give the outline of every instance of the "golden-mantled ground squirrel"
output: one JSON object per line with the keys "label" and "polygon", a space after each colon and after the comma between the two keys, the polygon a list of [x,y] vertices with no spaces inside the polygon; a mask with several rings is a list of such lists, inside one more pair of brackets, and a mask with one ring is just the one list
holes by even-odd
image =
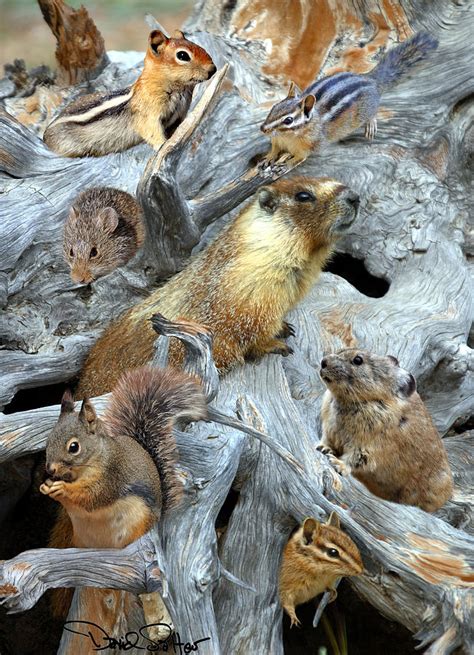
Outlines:
{"label": "golden-mantled ground squirrel", "polygon": [[63,255],[71,270],[72,281],[85,285],[112,272],[118,267],[124,265],[134,256],[144,240],[143,213],[139,204],[130,194],[114,188],[96,187],[84,191],[74,200],[64,227],[63,240]]}
{"label": "golden-mantled ground squirrel", "polygon": [[425,58],[429,52],[437,48],[438,42],[427,33],[421,32],[386,53],[377,66],[367,74],[359,75],[348,72],[341,72],[318,80],[302,91],[292,83],[286,98],[274,105],[261,127],[262,131],[271,136],[272,147],[264,163],[272,162],[280,158],[287,159],[303,160],[313,151],[317,151],[323,143],[341,140],[365,124],[367,138],[374,138],[376,131],[376,115],[380,101],[380,94],[392,86],[413,67]]}
{"label": "golden-mantled ground squirrel", "polygon": [[[50,547],[58,548],[74,547],[91,548],[122,548],[145,534],[164,512],[175,506],[180,498],[182,486],[175,470],[177,451],[172,431],[173,425],[178,418],[199,419],[206,416],[206,403],[200,385],[186,374],[176,370],[144,367],[125,374],[113,392],[103,420],[99,419],[91,403],[85,398],[79,413],[75,412],[72,397],[67,391],[63,398],[59,420],[48,437],[46,451],[46,480],[40,487],[40,491],[62,504],[63,510],[53,531]],[[71,600],[71,590],[62,590],[62,594],[56,594],[56,614],[63,614]]]}
{"label": "golden-mantled ground squirrel", "polygon": [[[359,200],[357,195],[338,181],[325,178],[314,179],[292,178],[280,180],[259,190],[254,198],[221,234],[181,272],[145,300],[131,309],[109,327],[91,350],[81,375],[78,394],[94,396],[109,391],[123,370],[146,363],[151,359],[156,335],[148,319],[158,311],[172,321],[182,317],[208,326],[214,335],[213,357],[220,372],[225,372],[248,357],[260,357],[267,353],[287,354],[292,352],[283,339],[292,333],[284,320],[285,314],[303,298],[318,277],[338,238],[352,223],[357,213]],[[182,344],[174,339],[170,345],[170,364],[180,365],[182,357]]]}
{"label": "golden-mantled ground squirrel", "polygon": [[327,356],[321,362],[321,377],[328,388],[324,395],[321,413],[323,434],[319,449],[330,455],[338,470],[344,474],[350,473],[364,484],[373,493],[387,500],[417,506],[430,512],[439,508],[451,497],[453,489],[452,475],[443,443],[416,389],[415,378],[400,366],[396,358],[391,356],[381,356],[358,349],[345,349]]}
{"label": "golden-mantled ground squirrel", "polygon": [[334,585],[341,576],[354,576],[362,573],[363,565],[358,548],[351,538],[341,530],[338,516],[333,512],[325,524],[321,524],[313,518],[307,518],[302,525],[291,537],[285,547],[280,571],[279,588],[280,603],[291,619],[291,626],[300,624],[295,611],[295,607],[326,591],[331,591],[331,602],[338,596]]}
{"label": "golden-mantled ground squirrel", "polygon": [[81,97],[66,107],[58,117],[47,127],[43,138],[48,147],[60,155],[70,157],[99,156],[124,150],[145,141],[157,150],[187,115],[194,86],[212,76],[217,69],[211,58],[203,48],[185,38],[179,31],[176,38],[168,38],[158,29],[150,33],[149,44],[144,63],[144,68],[138,80],[130,87],[105,94],[97,93]]}

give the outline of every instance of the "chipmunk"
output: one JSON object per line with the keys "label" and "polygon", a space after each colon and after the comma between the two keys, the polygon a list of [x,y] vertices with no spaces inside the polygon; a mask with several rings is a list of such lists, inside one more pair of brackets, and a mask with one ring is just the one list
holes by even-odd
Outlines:
{"label": "chipmunk", "polygon": [[71,207],[64,227],[63,240],[63,252],[65,260],[71,268],[71,278],[76,283],[87,284],[109,273],[128,262],[144,242],[143,212],[139,204],[130,194],[114,188],[99,187],[89,189],[79,194]]}
{"label": "chipmunk", "polygon": [[[207,325],[213,334],[213,355],[216,366],[222,374],[248,357],[256,358],[268,353],[287,355],[292,352],[283,339],[291,335],[293,330],[283,320],[286,313],[304,297],[318,277],[338,238],[353,221],[357,213],[359,201],[358,195],[336,180],[324,178],[314,179],[293,178],[281,180],[260,188],[255,197],[223,232],[183,270],[145,300],[128,311],[107,329],[91,350],[80,377],[78,395],[100,395],[108,390],[123,370],[146,363],[152,358],[156,335],[149,320],[154,313],[159,312],[171,320],[183,318]],[[179,366],[183,356],[182,344],[173,338],[170,344],[170,365]]]}
{"label": "chipmunk", "polygon": [[313,518],[306,518],[303,524],[291,537],[284,549],[279,580],[279,593],[281,605],[291,619],[291,625],[302,625],[296,615],[295,607],[326,591],[331,593],[330,603],[337,597],[337,591],[334,585],[341,576],[355,576],[361,574],[364,568],[358,548],[351,538],[340,529],[340,522],[336,513],[332,512],[326,523],[322,524]]}
{"label": "chipmunk", "polygon": [[[42,493],[61,503],[63,510],[53,531],[50,546],[57,548],[77,547],[88,548],[122,548],[144,535],[160,518],[162,514],[176,506],[181,496],[182,486],[175,470],[177,451],[172,431],[173,425],[178,419],[185,418],[196,420],[206,417],[206,403],[200,384],[181,371],[145,367],[126,373],[119,381],[110,398],[103,421],[98,418],[93,406],[88,399],[84,399],[79,413],[75,412],[72,396],[68,390],[63,396],[59,419],[48,437],[46,449],[46,470],[47,478],[40,488]],[[72,590],[64,590],[68,593],[57,594],[55,614],[63,614],[72,597]]]}
{"label": "chipmunk", "polygon": [[281,162],[291,158],[297,161],[303,160],[313,151],[317,151],[324,142],[339,141],[353,132],[362,125],[366,123],[366,137],[373,140],[377,129],[376,114],[379,106],[381,93],[390,88],[413,67],[424,59],[430,52],[438,47],[437,39],[426,33],[420,32],[386,53],[375,68],[368,73],[360,75],[348,72],[337,73],[318,80],[302,91],[292,82],[286,98],[274,105],[261,127],[262,132],[271,135],[271,150],[264,161],[265,164],[273,162],[281,157]]}
{"label": "chipmunk", "polygon": [[323,436],[318,449],[330,456],[338,471],[343,474],[350,473],[364,484],[375,495],[394,502],[418,506],[428,512],[437,510],[452,496],[453,480],[444,445],[416,389],[416,382],[412,374],[400,367],[397,359],[392,356],[381,356],[358,349],[345,349],[322,359],[320,374],[328,389],[324,394],[321,412]]}
{"label": "chipmunk", "polygon": [[184,119],[190,106],[194,86],[200,82],[207,80],[215,73],[216,67],[207,52],[196,44],[187,40],[182,32],[178,31],[176,38],[168,38],[158,29],[149,34],[149,43],[144,62],[144,69],[136,82],[129,87],[104,94],[96,93],[80,97],[65,108],[61,113],[46,129],[43,139],[50,149],[59,154],[68,157],[99,156],[121,151],[136,145],[144,140],[157,150]]}

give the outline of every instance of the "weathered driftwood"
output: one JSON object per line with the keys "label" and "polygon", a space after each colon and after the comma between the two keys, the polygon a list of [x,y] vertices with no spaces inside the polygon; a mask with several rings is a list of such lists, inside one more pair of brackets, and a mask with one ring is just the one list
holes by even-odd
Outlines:
{"label": "weathered driftwood", "polygon": [[[383,298],[366,296],[338,275],[327,273],[289,319],[296,327],[292,357],[267,356],[263,361],[237,369],[222,380],[214,405],[219,411],[232,416],[238,402],[240,416],[266,434],[307,470],[303,476],[270,448],[233,428],[201,423],[178,438],[188,493],[178,513],[163,520],[160,531],[170,590],[167,603],[182,638],[212,637],[199,652],[281,652],[281,614],[275,592],[280,552],[292,526],[306,516],[339,507],[343,524],[360,546],[368,572],[351,584],[380,611],[405,625],[438,655],[472,647],[473,563],[472,512],[473,483],[466,462],[473,437],[450,437],[445,441],[459,482],[453,500],[434,517],[415,509],[380,502],[353,480],[340,480],[314,448],[320,434],[319,413],[322,389],[317,366],[324,353],[349,344],[395,355],[417,377],[419,388],[441,433],[474,411],[472,334],[473,299],[468,265],[474,246],[469,230],[474,85],[469,57],[473,24],[469,3],[413,0],[380,3],[375,0],[326,2],[260,3],[258,16],[249,0],[202,0],[186,27],[186,33],[209,50],[219,68],[231,63],[225,82],[215,76],[192,114],[158,154],[143,146],[101,159],[66,160],[55,156],[27,129],[0,114],[0,182],[2,189],[0,235],[1,369],[0,404],[7,405],[18,389],[72,379],[101,327],[155,286],[157,279],[182,267],[193,247],[200,248],[230,219],[228,213],[265,178],[249,162],[269,147],[258,128],[273,101],[283,96],[289,75],[302,86],[322,71],[371,69],[381,47],[423,27],[439,38],[440,46],[427,63],[383,97],[377,137],[371,144],[359,133],[299,166],[298,174],[336,176],[361,194],[361,215],[337,249],[363,262],[368,271],[391,285]],[[60,253],[61,227],[73,195],[92,184],[109,184],[133,192],[138,184],[151,236],[146,250],[125,268],[85,289],[73,286]],[[46,408],[0,418],[0,460],[41,449],[57,415],[57,408]],[[240,489],[239,498],[218,551],[213,523],[231,485]],[[110,65],[97,80],[97,88],[118,87],[137,72]],[[256,589],[252,592],[220,575],[225,570]],[[269,171],[270,180],[285,171]]]}
{"label": "weathered driftwood", "polygon": [[[104,551],[75,551],[88,562],[84,573],[68,575],[61,563],[68,551],[29,551],[4,564],[1,572],[7,604],[17,611],[31,606],[48,587],[67,585],[104,586],[110,561],[110,586],[116,588],[115,567],[116,557],[132,568],[124,588],[134,592],[155,590],[162,570],[170,587],[166,602],[181,638],[190,642],[205,635],[212,639],[202,652],[237,652],[251,647],[257,652],[281,652],[281,612],[276,599],[277,575],[281,551],[293,524],[308,515],[338,508],[344,525],[360,545],[367,571],[355,584],[360,593],[387,614],[416,632],[427,644],[436,641],[433,652],[445,653],[460,645],[468,649],[473,642],[471,619],[474,578],[474,538],[423,511],[378,500],[356,481],[339,478],[315,448],[311,433],[291,399],[276,357],[267,372],[278,388],[286,389],[287,402],[277,408],[268,401],[274,384],[262,389],[257,383],[260,366],[254,365],[243,375],[244,368],[230,374],[232,385],[223,384],[217,398],[220,412],[231,413],[237,396],[239,417],[265,433],[268,424],[275,426],[271,441],[281,449],[281,453],[219,425],[195,424],[191,432],[177,433],[180,461],[186,483],[186,498],[177,512],[163,519],[153,542],[148,534],[135,549],[136,544],[104,561]],[[0,427],[0,453],[11,443],[22,441],[16,430],[48,411],[41,409],[5,417],[6,424]],[[239,498],[217,556],[214,522],[232,484],[239,489]],[[450,459],[458,481],[458,471],[473,470],[472,437],[451,438],[454,454]],[[196,339],[195,327],[184,326],[195,344],[193,370],[212,370],[208,339]],[[446,518],[458,522],[460,507],[455,501],[443,509]],[[158,318],[157,327],[171,336],[180,333],[176,326]],[[56,407],[37,444],[41,448],[58,412]],[[196,355],[206,347],[208,361],[198,362]],[[141,571],[136,571],[138,551],[142,554]],[[105,396],[95,404],[102,409]],[[149,554],[158,546],[156,558]],[[40,571],[41,586],[36,582]],[[54,573],[61,566],[62,575]]]}

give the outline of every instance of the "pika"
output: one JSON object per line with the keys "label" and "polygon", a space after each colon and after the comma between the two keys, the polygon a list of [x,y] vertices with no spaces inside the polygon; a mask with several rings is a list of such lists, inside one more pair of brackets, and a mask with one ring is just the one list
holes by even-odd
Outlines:
{"label": "pika", "polygon": [[313,518],[306,518],[304,523],[291,537],[284,549],[279,580],[280,603],[291,619],[291,626],[300,624],[295,611],[296,606],[306,602],[325,591],[331,592],[331,602],[337,597],[336,582],[341,576],[354,576],[363,573],[363,564],[359,551],[352,539],[341,530],[338,515],[332,512],[327,522],[323,525]]}
{"label": "pika", "polygon": [[64,227],[63,240],[63,252],[65,260],[70,267],[72,280],[76,283],[87,284],[110,273],[118,267],[124,265],[133,257],[144,242],[143,212],[137,201],[130,194],[117,189],[100,187],[89,189],[83,192],[74,200]]}
{"label": "pika", "polygon": [[328,389],[324,394],[321,413],[323,436],[318,449],[341,461],[336,462],[341,473],[350,473],[364,484],[375,495],[394,502],[418,506],[428,512],[437,510],[451,497],[453,489],[452,475],[443,443],[422,400],[416,391],[416,383],[412,374],[400,367],[397,358],[390,356],[381,356],[358,349],[345,349],[322,359],[320,374]]}
{"label": "pika", "polygon": [[[255,358],[270,353],[288,355],[291,351],[283,339],[291,334],[291,328],[284,321],[285,314],[303,298],[317,279],[338,238],[352,223],[357,214],[359,202],[358,195],[336,180],[325,178],[312,179],[297,177],[278,181],[262,188],[225,230],[183,270],[145,300],[128,311],[107,329],[92,349],[83,369],[77,394],[93,396],[109,391],[123,371],[144,364],[151,359],[156,335],[148,319],[157,311],[171,320],[183,318],[206,325],[213,332],[213,357],[220,372],[224,373],[247,357]],[[179,367],[183,355],[182,344],[173,339],[170,348],[170,364]]]}

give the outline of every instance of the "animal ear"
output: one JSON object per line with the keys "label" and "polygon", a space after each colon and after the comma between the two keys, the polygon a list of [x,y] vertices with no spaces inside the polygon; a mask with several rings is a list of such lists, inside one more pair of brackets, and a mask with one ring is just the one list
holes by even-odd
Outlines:
{"label": "animal ear", "polygon": [[337,528],[340,528],[340,521],[339,517],[337,513],[333,511],[330,514],[327,521],[326,520],[326,525],[333,526]]}
{"label": "animal ear", "polygon": [[292,81],[291,80],[290,85],[288,91],[287,98],[295,98],[296,96],[301,94],[301,89]]}
{"label": "animal ear", "polygon": [[149,46],[153,52],[157,53],[161,46],[162,46],[168,42],[168,39],[164,33],[159,30],[153,30],[149,36]]}
{"label": "animal ear", "polygon": [[399,390],[402,395],[406,397],[410,397],[416,390],[416,381],[413,375],[407,371],[401,369],[402,374],[399,379]]}
{"label": "animal ear", "polygon": [[183,32],[182,31],[177,29],[178,30],[175,30],[173,34],[174,38],[179,39],[184,39],[186,38]]}
{"label": "animal ear", "polygon": [[319,534],[320,524],[316,519],[310,517],[306,518],[303,524],[303,537],[306,545],[310,544],[313,540],[313,536]]}
{"label": "animal ear", "polygon": [[118,225],[119,219],[118,214],[114,208],[110,207],[105,207],[98,212],[96,219],[98,226],[104,231],[108,233],[113,233]]}
{"label": "animal ear", "polygon": [[74,402],[72,394],[70,390],[67,388],[62,397],[61,404],[60,414],[60,418],[66,415],[74,412]]}
{"label": "animal ear", "polygon": [[69,210],[68,217],[68,221],[74,224],[76,222],[79,215],[78,211],[76,210],[74,206],[71,206]]}
{"label": "animal ear", "polygon": [[305,97],[303,101],[303,111],[305,116],[309,118],[311,116],[314,106],[316,102],[316,98],[314,95],[310,94],[306,96]]}
{"label": "animal ear", "polygon": [[88,398],[84,398],[79,414],[79,419],[83,424],[86,428],[87,432],[94,433],[96,429],[97,420],[97,416],[94,408],[92,404]]}
{"label": "animal ear", "polygon": [[399,366],[399,362],[397,358],[391,355],[388,355],[388,359],[396,366]]}
{"label": "animal ear", "polygon": [[270,214],[273,214],[276,210],[279,204],[279,198],[277,193],[270,187],[262,187],[258,193],[258,199],[260,207]]}

